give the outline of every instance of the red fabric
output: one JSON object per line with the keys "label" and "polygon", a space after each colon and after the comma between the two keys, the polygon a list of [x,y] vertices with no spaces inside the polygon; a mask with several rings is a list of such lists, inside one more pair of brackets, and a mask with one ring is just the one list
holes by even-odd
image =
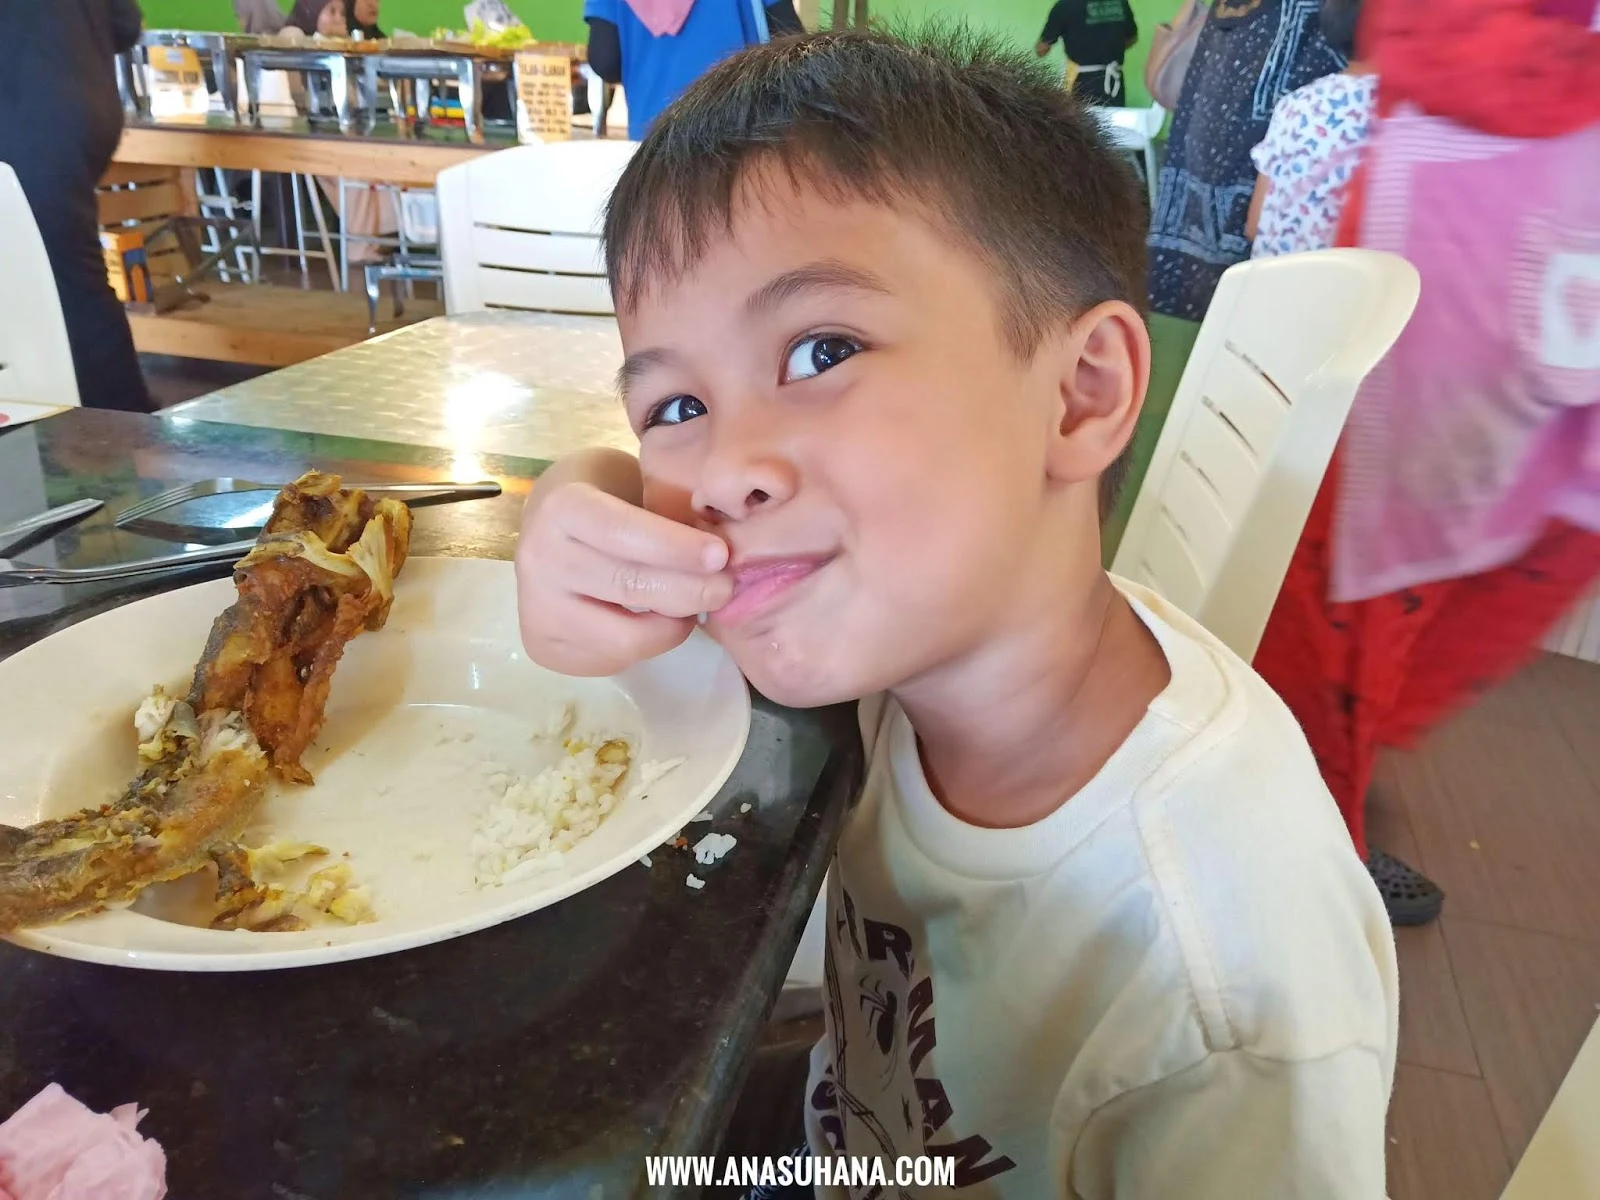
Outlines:
{"label": "red fabric", "polygon": [[[1493,571],[1346,604],[1329,602],[1331,523],[1340,460],[1336,453],[1310,515],[1255,659],[1255,667],[1297,716],[1359,851],[1365,856],[1365,800],[1379,746],[1404,746],[1487,687],[1506,678],[1535,655],[1548,632],[1600,576],[1600,537],[1558,521],[1520,560]],[[1380,114],[1404,101],[1501,136],[1535,137],[1570,132],[1600,120],[1600,37],[1569,21],[1543,16],[1545,0],[1377,0],[1367,5],[1362,32],[1364,55],[1378,71]],[[1356,245],[1365,195],[1365,173],[1357,171],[1343,213],[1337,244]]]}
{"label": "red fabric", "polygon": [[1364,56],[1379,75],[1379,115],[1406,101],[1488,133],[1517,137],[1553,136],[1576,131],[1600,119],[1600,36],[1580,23],[1546,13],[1545,0],[1373,0],[1364,7],[1361,32]]}
{"label": "red fabric", "polygon": [[1483,574],[1431,584],[1346,605],[1328,602],[1331,518],[1338,466],[1335,458],[1314,505],[1255,659],[1255,668],[1289,705],[1302,727],[1359,851],[1365,856],[1365,800],[1379,746],[1404,746],[1488,687],[1507,678],[1536,654],[1546,634],[1600,575],[1600,537],[1557,521],[1528,553],[1511,565]]}

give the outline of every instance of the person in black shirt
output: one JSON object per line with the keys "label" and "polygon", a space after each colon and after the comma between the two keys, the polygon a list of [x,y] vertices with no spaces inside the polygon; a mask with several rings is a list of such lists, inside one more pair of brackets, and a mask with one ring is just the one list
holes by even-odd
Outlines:
{"label": "person in black shirt", "polygon": [[1121,106],[1127,102],[1123,74],[1123,57],[1138,39],[1138,28],[1128,0],[1061,0],[1052,7],[1035,51],[1041,57],[1045,56],[1056,41],[1060,41],[1067,58],[1078,67],[1072,90],[1078,98],[1089,104]]}
{"label": "person in black shirt", "polygon": [[139,365],[126,313],[111,288],[99,240],[97,184],[111,162],[122,132],[123,112],[115,77],[114,56],[137,42],[143,20],[135,0],[0,0],[0,44],[14,49],[0,80],[0,160],[14,168],[44,241],[67,330],[81,404],[94,407],[146,411],[153,408]]}

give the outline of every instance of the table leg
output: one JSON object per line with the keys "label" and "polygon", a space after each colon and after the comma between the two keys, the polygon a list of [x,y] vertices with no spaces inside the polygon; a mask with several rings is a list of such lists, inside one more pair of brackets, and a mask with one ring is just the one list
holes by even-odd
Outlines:
{"label": "table leg", "polygon": [[415,83],[417,115],[417,123],[420,128],[429,124],[431,113],[432,81],[428,79],[417,79]]}
{"label": "table leg", "polygon": [[213,52],[213,67],[218,87],[221,93],[225,112],[232,116],[236,124],[239,120],[236,71],[234,58],[224,47]]}
{"label": "table leg", "polygon": [[330,55],[327,59],[327,67],[333,92],[334,106],[341,132],[348,132],[352,124],[352,117],[350,101],[348,65],[343,55]]}
{"label": "table leg", "polygon": [[469,142],[480,145],[484,140],[479,106],[479,98],[481,94],[482,66],[477,60],[471,60],[458,67],[458,84],[465,128]]}
{"label": "table leg", "polygon": [[376,59],[370,54],[363,59],[360,77],[358,103],[365,111],[365,129],[369,132],[375,127],[378,115],[378,80]]}
{"label": "table leg", "polygon": [[247,113],[251,124],[260,125],[260,105],[261,67],[260,62],[247,56],[245,60],[245,82],[247,97]]}
{"label": "table leg", "polygon": [[413,127],[409,107],[409,81],[396,77],[389,77],[388,87],[393,117],[401,129],[408,131]]}

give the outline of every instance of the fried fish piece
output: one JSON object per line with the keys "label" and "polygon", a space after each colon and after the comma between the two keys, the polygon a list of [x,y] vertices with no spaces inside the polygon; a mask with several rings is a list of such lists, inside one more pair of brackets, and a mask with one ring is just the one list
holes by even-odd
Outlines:
{"label": "fried fish piece", "polygon": [[133,899],[149,884],[179,878],[207,864],[213,847],[236,839],[253,816],[268,778],[268,762],[239,714],[206,714],[205,733],[161,776],[142,775],[116,803],[65,819],[45,822],[25,830],[8,830],[0,843],[0,933],[20,926],[52,923]]}
{"label": "fried fish piece", "polygon": [[217,864],[223,915],[262,905],[247,868],[237,857],[236,841],[257,810],[271,774],[296,783],[312,781],[299,759],[321,728],[334,670],[348,641],[365,629],[381,629],[392,603],[394,580],[408,553],[412,517],[403,504],[341,487],[337,476],[312,472],[281,491],[257,545],[234,569],[238,598],[215,622],[186,699],[179,701],[158,692],[140,711],[141,772],[113,803],[23,829],[0,826],[0,931],[49,923],[133,899],[144,887]]}

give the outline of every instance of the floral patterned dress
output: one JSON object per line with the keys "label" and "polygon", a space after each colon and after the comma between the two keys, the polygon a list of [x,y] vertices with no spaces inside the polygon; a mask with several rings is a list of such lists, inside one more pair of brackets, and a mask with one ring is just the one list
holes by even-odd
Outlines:
{"label": "floral patterned dress", "polygon": [[1333,247],[1347,192],[1371,127],[1376,101],[1376,76],[1328,75],[1279,99],[1264,138],[1250,153],[1258,172],[1271,182],[1263,203],[1251,257],[1258,258]]}

